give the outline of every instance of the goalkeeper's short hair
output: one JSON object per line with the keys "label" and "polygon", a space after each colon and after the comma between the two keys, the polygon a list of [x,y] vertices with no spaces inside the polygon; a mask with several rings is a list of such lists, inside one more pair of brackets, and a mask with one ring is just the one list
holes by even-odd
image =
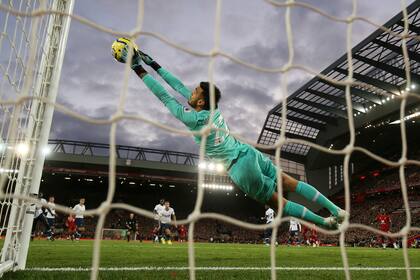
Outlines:
{"label": "goalkeeper's short hair", "polygon": [[[205,105],[203,107],[204,110],[210,110],[210,88],[211,84],[208,82],[200,82],[200,86],[203,90],[203,96],[205,101]],[[219,108],[218,107],[218,103],[221,97],[221,93],[219,89],[213,84],[214,89],[215,103],[215,109]]]}

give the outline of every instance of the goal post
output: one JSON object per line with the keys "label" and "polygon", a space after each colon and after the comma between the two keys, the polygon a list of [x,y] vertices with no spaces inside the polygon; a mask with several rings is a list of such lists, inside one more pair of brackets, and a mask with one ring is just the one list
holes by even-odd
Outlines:
{"label": "goal post", "polygon": [[[12,269],[16,270],[25,268],[34,216],[35,204],[17,197],[11,199],[12,195],[22,195],[36,197],[39,190],[47,145],[58,88],[71,18],[63,14],[71,14],[74,4],[73,0],[61,0],[49,1],[43,0],[37,6],[29,1],[20,1],[26,4],[19,7],[21,12],[29,13],[38,9],[42,11],[56,11],[37,17],[31,16],[27,25],[23,24],[27,15],[12,15],[7,11],[6,20],[15,16],[16,22],[5,22],[5,26],[14,25],[14,35],[2,33],[0,42],[8,41],[13,50],[10,59],[14,57],[19,61],[10,61],[7,67],[14,64],[17,69],[20,63],[23,74],[19,80],[21,88],[14,88],[13,78],[7,77],[12,83],[8,85],[1,85],[4,89],[17,89],[7,96],[1,96],[1,99],[8,99],[21,101],[13,105],[12,114],[7,114],[5,108],[2,114],[3,120],[10,116],[2,126],[1,130],[2,143],[4,147],[1,151],[2,174],[1,187],[1,233],[6,235],[1,253],[0,274]],[[19,57],[23,39],[28,41],[23,45],[29,49]],[[9,68],[1,67],[3,78],[10,73]],[[9,2],[9,7],[15,9],[13,2]],[[16,32],[23,32],[20,37],[15,35]],[[26,101],[21,97],[32,97]],[[6,47],[0,43],[0,49]]]}

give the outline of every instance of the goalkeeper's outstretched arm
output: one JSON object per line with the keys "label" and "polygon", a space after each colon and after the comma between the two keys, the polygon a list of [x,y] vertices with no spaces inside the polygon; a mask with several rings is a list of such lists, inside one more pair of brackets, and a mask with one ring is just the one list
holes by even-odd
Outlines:
{"label": "goalkeeper's outstretched arm", "polygon": [[191,96],[192,93],[190,89],[189,89],[175,76],[172,73],[161,67],[162,68],[159,68],[157,72],[173,89],[181,94],[185,99],[189,100]]}
{"label": "goalkeeper's outstretched arm", "polygon": [[[131,56],[131,67],[153,93],[169,110],[174,116],[185,124],[188,128],[193,129],[196,127],[199,120],[197,112],[186,109],[185,107],[178,103],[178,101],[166,91],[164,87],[158,82],[145,70],[141,64],[141,60],[146,60],[148,65],[149,65],[158,71],[161,67],[148,56],[140,52],[135,44],[126,38],[120,38],[114,42],[112,47],[114,58],[121,63],[125,63],[130,60],[128,56]],[[187,95],[187,88],[177,79],[167,71],[161,70],[159,74],[171,81],[173,87]],[[146,58],[141,58],[141,53]],[[190,97],[191,93],[189,93]]]}
{"label": "goalkeeper's outstretched arm", "polygon": [[172,88],[179,93],[185,98],[188,100],[190,99],[192,93],[190,89],[189,89],[174,75],[173,74],[162,67],[148,55],[140,51],[138,51],[141,59],[142,59],[144,63],[148,65],[156,71],[171,87]]}
{"label": "goalkeeper's outstretched arm", "polygon": [[166,91],[166,89],[149,74],[147,72],[141,65],[137,65],[132,68],[136,73],[143,81],[145,84],[152,92],[169,110],[173,115],[191,129],[195,128],[198,122],[198,117],[197,112],[188,110],[183,106],[172,96]]}

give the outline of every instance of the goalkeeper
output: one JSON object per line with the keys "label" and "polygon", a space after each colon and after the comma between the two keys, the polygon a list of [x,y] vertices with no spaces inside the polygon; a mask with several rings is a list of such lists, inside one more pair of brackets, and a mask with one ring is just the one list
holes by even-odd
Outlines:
{"label": "goalkeeper", "polygon": [[[171,73],[162,67],[148,55],[140,51],[136,45],[126,38],[120,38],[113,45],[114,56],[118,61],[123,63],[127,62],[129,53],[133,54],[131,61],[131,67],[156,97],[166,106],[170,113],[183,123],[192,131],[200,131],[211,122],[212,128],[225,130],[224,131],[212,130],[208,135],[205,147],[205,152],[208,157],[223,164],[234,184],[251,197],[261,203],[277,208],[279,198],[283,200],[283,212],[285,216],[291,216],[300,218],[326,228],[336,228],[338,223],[343,220],[346,212],[333,203],[312,186],[302,181],[298,181],[285,173],[281,174],[284,192],[296,192],[309,201],[315,202],[324,208],[328,209],[332,216],[325,218],[316,214],[300,204],[287,200],[277,193],[277,169],[270,159],[250,145],[242,143],[229,134],[228,127],[217,106],[221,96],[220,90],[214,85],[215,107],[214,113],[210,121],[210,86],[209,82],[202,82],[192,91]],[[192,110],[183,106],[157,81],[143,68],[142,63],[146,64],[156,71],[171,88],[187,99]],[[194,135],[194,140],[198,145],[201,141],[201,135]],[[132,49],[130,53],[129,44]]]}

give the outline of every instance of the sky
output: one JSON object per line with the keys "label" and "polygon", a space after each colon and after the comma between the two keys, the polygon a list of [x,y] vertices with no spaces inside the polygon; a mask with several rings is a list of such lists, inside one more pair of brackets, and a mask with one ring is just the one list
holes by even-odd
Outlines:
{"label": "sky", "polygon": [[[124,66],[112,58],[110,48],[115,36],[96,30],[73,19],[71,25],[59,89],[57,102],[80,114],[99,119],[108,119],[116,112],[124,82]],[[262,73],[237,64],[223,57],[215,57],[214,81],[223,94],[219,107],[231,130],[251,141],[256,142],[269,110],[276,105],[284,94],[289,94],[312,78],[310,74],[295,70],[288,73],[288,93],[281,91],[281,74]],[[285,27],[285,9],[272,6],[261,0],[226,0],[222,3],[220,49],[244,61],[263,67],[280,67],[286,63],[289,57]],[[142,30],[157,33],[176,43],[200,52],[208,52],[214,48],[214,36],[216,1],[210,0],[146,0]],[[320,72],[346,52],[346,25],[329,20],[309,10],[297,7],[291,11],[295,63],[305,65]],[[193,88],[201,81],[208,80],[208,58],[200,58],[178,50],[150,36],[140,36],[136,41],[142,50],[152,56],[155,60],[182,80],[188,87]],[[117,128],[117,144],[197,153],[198,149],[191,137],[171,133],[140,121],[122,121]],[[137,1],[129,0],[76,0],[74,13],[103,26],[118,31],[130,31],[135,28],[138,10]],[[185,129],[182,123],[175,119],[134,73],[130,73],[127,96],[124,112],[128,114],[137,114],[176,128]],[[109,126],[98,126],[81,122],[55,111],[50,138],[109,143]],[[367,17],[378,23],[384,23],[401,10],[401,3],[397,0],[358,1],[358,15]],[[351,13],[351,0],[318,0],[301,2],[309,3],[336,17],[348,17]],[[352,43],[354,46],[377,28],[358,20],[353,27]],[[170,90],[183,104],[187,103]]]}

